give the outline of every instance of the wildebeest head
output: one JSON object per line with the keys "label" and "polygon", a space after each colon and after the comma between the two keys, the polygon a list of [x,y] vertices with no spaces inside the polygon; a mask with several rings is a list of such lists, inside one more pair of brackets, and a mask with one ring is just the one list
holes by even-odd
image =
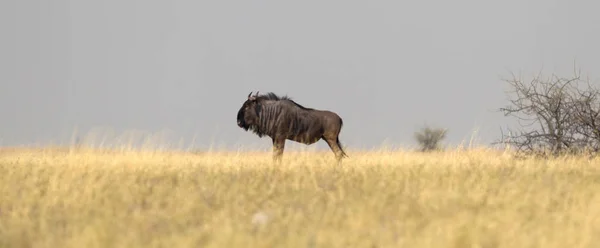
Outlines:
{"label": "wildebeest head", "polygon": [[237,116],[237,125],[247,131],[251,128],[256,126],[258,123],[258,119],[260,108],[257,98],[258,92],[253,96],[251,91],[247,99],[239,110]]}

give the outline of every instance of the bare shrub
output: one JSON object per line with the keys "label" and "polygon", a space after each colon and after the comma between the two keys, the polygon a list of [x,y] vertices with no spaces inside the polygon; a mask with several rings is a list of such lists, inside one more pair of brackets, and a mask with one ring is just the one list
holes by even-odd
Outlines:
{"label": "bare shrub", "polygon": [[565,78],[555,75],[545,78],[539,74],[528,82],[512,74],[512,78],[504,80],[513,89],[507,93],[512,96],[509,106],[500,109],[505,115],[516,118],[520,126],[519,130],[509,130],[508,136],[502,132],[502,140],[494,143],[502,143],[516,149],[521,154],[548,156],[586,152],[597,152],[600,144],[600,92],[587,81],[582,80],[579,72],[575,72],[573,76]]}

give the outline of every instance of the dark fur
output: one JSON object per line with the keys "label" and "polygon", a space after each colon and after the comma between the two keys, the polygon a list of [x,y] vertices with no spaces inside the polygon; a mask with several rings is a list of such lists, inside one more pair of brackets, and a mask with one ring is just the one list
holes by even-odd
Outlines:
{"label": "dark fur", "polygon": [[246,131],[250,130],[260,137],[267,136],[271,137],[273,142],[274,160],[280,160],[283,152],[286,140],[291,140],[308,145],[313,144],[322,139],[326,141],[331,149],[334,153],[338,162],[346,155],[342,148],[338,137],[343,125],[342,119],[335,113],[330,111],[307,108],[295,102],[286,96],[280,97],[273,93],[269,93],[261,95],[253,95],[250,94],[238,112],[237,117],[238,126]]}

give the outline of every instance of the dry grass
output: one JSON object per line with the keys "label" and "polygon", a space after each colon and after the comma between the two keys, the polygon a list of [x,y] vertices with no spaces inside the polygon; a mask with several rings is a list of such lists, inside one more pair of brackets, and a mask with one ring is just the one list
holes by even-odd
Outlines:
{"label": "dry grass", "polygon": [[502,154],[484,150],[442,152],[433,155],[399,151],[349,152],[350,156],[340,168],[334,165],[330,153],[286,153],[284,166],[270,165],[270,153],[215,153],[197,154],[145,152],[78,151],[42,149],[0,151],[0,247],[313,247],[589,247],[600,242],[600,160],[573,157],[550,160],[516,160]]}

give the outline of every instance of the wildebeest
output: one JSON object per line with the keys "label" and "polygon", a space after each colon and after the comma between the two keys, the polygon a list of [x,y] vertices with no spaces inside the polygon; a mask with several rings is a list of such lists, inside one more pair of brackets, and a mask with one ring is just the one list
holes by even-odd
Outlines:
{"label": "wildebeest", "polygon": [[286,96],[281,97],[271,92],[261,95],[255,94],[253,97],[251,91],[247,98],[239,110],[237,116],[237,125],[246,131],[250,130],[260,137],[267,136],[271,138],[273,143],[273,161],[280,162],[284,149],[286,140],[291,140],[308,145],[313,144],[321,139],[325,140],[333,152],[339,164],[342,158],[347,156],[343,150],[339,140],[339,136],[343,123],[342,119],[335,113],[330,111],[313,109],[302,106]]}

